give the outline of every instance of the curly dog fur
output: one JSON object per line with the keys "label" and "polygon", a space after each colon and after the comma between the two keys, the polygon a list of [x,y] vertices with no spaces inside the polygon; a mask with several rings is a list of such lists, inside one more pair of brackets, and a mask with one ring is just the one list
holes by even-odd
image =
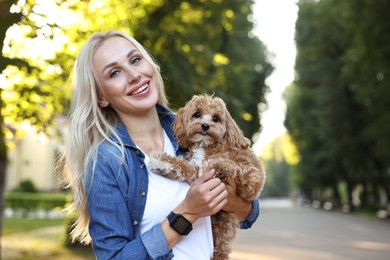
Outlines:
{"label": "curly dog fur", "polygon": [[[160,154],[150,159],[149,170],[169,178],[192,183],[202,171],[199,171],[204,160],[208,161],[208,169],[215,169],[217,175],[223,182],[233,179],[236,183],[236,192],[244,201],[252,201],[258,198],[265,181],[265,172],[261,162],[251,149],[249,139],[245,137],[231,116],[224,101],[220,98],[207,95],[195,95],[183,108],[179,109],[173,128],[180,147],[188,150],[186,157],[173,157],[166,154]],[[212,224],[214,247],[213,260],[229,259],[232,244],[239,226],[239,219],[232,213],[221,211],[211,217]]]}

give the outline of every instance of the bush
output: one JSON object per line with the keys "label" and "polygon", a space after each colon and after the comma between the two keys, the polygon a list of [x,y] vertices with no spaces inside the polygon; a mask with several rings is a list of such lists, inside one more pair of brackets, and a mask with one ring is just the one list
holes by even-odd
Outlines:
{"label": "bush", "polygon": [[6,208],[11,208],[15,213],[20,215],[24,217],[28,215],[33,212],[40,210],[42,210],[48,213],[50,211],[56,208],[63,208],[70,199],[69,196],[72,196],[67,193],[42,193],[20,192],[11,192],[6,194],[5,199],[5,204]]}
{"label": "bush", "polygon": [[15,192],[26,192],[35,193],[39,192],[39,190],[32,181],[28,179],[29,180],[24,180],[20,182],[19,186],[13,189],[12,191]]}

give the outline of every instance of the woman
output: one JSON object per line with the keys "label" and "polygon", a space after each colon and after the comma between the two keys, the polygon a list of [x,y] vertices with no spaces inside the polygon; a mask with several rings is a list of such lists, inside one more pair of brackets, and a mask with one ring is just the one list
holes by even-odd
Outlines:
{"label": "woman", "polygon": [[110,31],[106,33],[95,33],[83,47],[75,64],[73,83],[74,87],[70,121],[69,136],[65,153],[69,185],[75,194],[72,208],[80,215],[71,234],[73,239],[78,239],[86,243],[92,242],[95,255],[99,259],[180,259],[210,259],[213,251],[210,217],[221,209],[234,212],[242,221],[241,228],[249,228],[257,218],[259,211],[258,202],[248,203],[235,196],[235,186],[223,184],[219,179],[214,177],[214,171],[207,172],[190,187],[187,183],[170,180],[149,172],[146,166],[150,156],[164,152],[174,155],[182,154],[175,139],[171,126],[175,116],[168,108],[162,79],[158,66],[142,46],[134,39],[118,31]]}

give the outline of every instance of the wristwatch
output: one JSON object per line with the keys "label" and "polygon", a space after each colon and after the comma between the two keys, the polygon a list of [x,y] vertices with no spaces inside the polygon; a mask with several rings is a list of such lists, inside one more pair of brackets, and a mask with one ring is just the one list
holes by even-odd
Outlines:
{"label": "wristwatch", "polygon": [[181,214],[177,214],[172,211],[167,217],[168,220],[171,227],[177,232],[181,235],[184,236],[188,235],[193,228],[192,227],[192,223],[189,221],[183,216]]}

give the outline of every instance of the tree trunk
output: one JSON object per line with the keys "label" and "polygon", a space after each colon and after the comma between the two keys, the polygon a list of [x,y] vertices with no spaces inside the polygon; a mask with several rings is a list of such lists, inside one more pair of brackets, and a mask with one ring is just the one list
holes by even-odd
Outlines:
{"label": "tree trunk", "polygon": [[338,208],[340,206],[341,202],[341,198],[340,191],[339,191],[337,183],[333,183],[332,187],[334,195],[334,202],[333,200],[334,205],[332,205],[336,208]]}
{"label": "tree trunk", "polygon": [[[1,238],[3,223],[4,201],[4,196],[6,175],[7,155],[7,150],[5,141],[4,130],[4,118],[0,111],[0,258],[2,253],[1,250],[2,247],[1,242]],[[4,49],[3,48],[4,41],[8,28],[21,19],[22,15],[21,13],[10,13],[10,7],[17,2],[15,0],[9,0],[5,1],[0,1],[0,50]],[[11,60],[11,59],[3,57],[1,53],[0,60],[0,73],[5,69]],[[1,112],[4,106],[3,102],[1,98],[1,87],[0,90],[0,110]]]}
{"label": "tree trunk", "polygon": [[349,181],[347,181],[347,202],[350,208],[350,211],[354,211],[355,207],[355,205],[353,203],[353,191],[354,187],[353,182]]}
{"label": "tree trunk", "polygon": [[388,210],[388,214],[390,214],[390,183],[388,182],[387,184],[386,182],[383,186],[385,191],[386,197],[387,208],[386,209]]}
{"label": "tree trunk", "polygon": [[367,208],[369,205],[369,193],[368,188],[369,190],[369,185],[365,182],[363,185],[363,190],[360,196],[361,203],[361,207],[363,208]]}
{"label": "tree trunk", "polygon": [[[1,247],[2,249],[1,240],[1,236],[3,228],[3,222],[4,202],[4,195],[5,185],[6,171],[7,153],[3,129],[3,117],[0,113],[0,259],[1,257]],[[0,98],[0,107],[2,107],[1,104],[2,102]],[[1,95],[1,90],[0,93]]]}

